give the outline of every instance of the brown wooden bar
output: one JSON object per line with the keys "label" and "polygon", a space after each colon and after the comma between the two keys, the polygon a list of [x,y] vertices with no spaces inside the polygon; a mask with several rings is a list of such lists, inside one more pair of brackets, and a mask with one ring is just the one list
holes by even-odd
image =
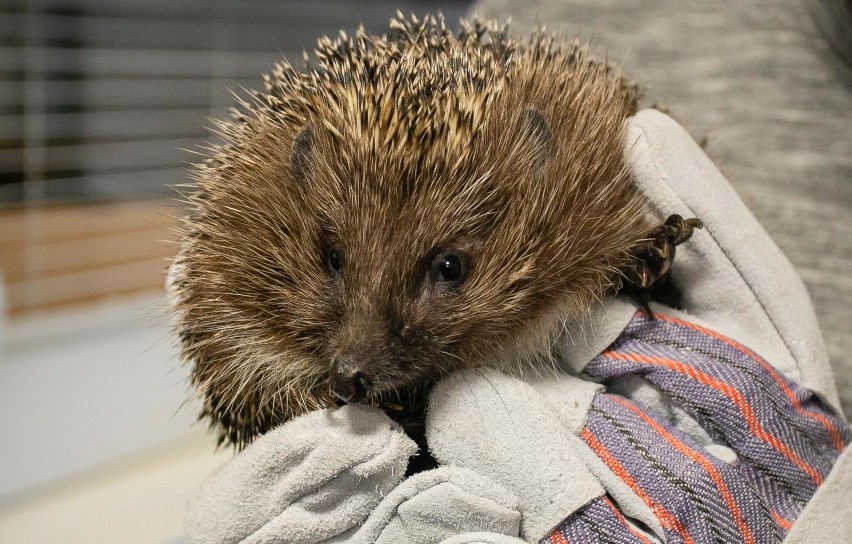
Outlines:
{"label": "brown wooden bar", "polygon": [[7,299],[7,314],[14,318],[41,311],[82,306],[117,296],[128,296],[162,291],[167,266],[177,247],[175,230],[180,223],[181,208],[172,200],[142,200],[138,201],[75,205],[56,205],[33,209],[15,208],[0,210],[0,263]]}

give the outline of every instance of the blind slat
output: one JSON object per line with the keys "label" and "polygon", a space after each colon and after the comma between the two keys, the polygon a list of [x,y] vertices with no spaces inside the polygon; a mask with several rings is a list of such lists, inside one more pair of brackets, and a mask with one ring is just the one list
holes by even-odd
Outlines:
{"label": "blind slat", "polygon": [[165,279],[166,260],[157,259],[145,259],[129,263],[69,273],[64,275],[59,279],[52,277],[35,278],[7,285],[9,312],[15,314],[27,306],[33,309],[38,309],[85,298],[89,299],[114,296],[117,291],[160,290]]}
{"label": "blind slat", "polygon": [[135,201],[111,203],[107,205],[57,205],[45,210],[35,210],[28,213],[22,210],[0,210],[0,219],[5,227],[0,230],[0,251],[14,247],[22,241],[39,245],[92,237],[101,235],[105,232],[115,232],[129,230],[146,230],[158,225],[172,225],[175,221],[172,217],[181,215],[175,205],[169,206],[162,201]]}
{"label": "blind slat", "polygon": [[[221,73],[235,79],[249,79],[269,70],[275,62],[282,59],[283,55],[264,51],[197,51],[161,49],[120,49],[32,47],[28,48],[0,46],[0,71],[19,72],[26,71],[33,75],[46,73],[84,75],[95,75],[199,78]],[[289,58],[296,59],[302,54],[290,51]]]}
{"label": "blind slat", "polygon": [[26,259],[27,249],[23,244],[6,250],[0,249],[0,264],[3,264],[4,280],[9,283],[15,283],[36,279],[61,276],[65,274],[147,259],[161,259],[173,252],[174,242],[163,241],[162,236],[169,234],[168,230],[158,227],[157,228],[138,231],[116,233],[108,231],[97,236],[50,243],[40,246],[39,259]]}
{"label": "blind slat", "polygon": [[[206,119],[211,113],[211,109],[181,109],[91,112],[45,114],[33,114],[28,116],[29,120],[43,127],[43,136],[49,140],[76,138],[88,140],[109,139],[135,140],[158,137],[176,137],[187,136],[206,137]],[[16,115],[0,117],[0,140],[20,138],[23,130],[24,116]]]}
{"label": "blind slat", "polygon": [[[282,44],[298,43],[308,50],[312,50],[318,37],[328,33],[328,27],[296,19],[284,12],[281,17],[255,22],[241,22],[230,19],[201,21],[193,20],[191,25],[177,17],[169,19],[142,19],[132,16],[46,15],[41,18],[41,26],[28,34],[30,39],[46,43],[58,43],[67,42],[84,44],[86,47],[148,48],[153,44],[158,47],[182,50],[207,50],[227,44],[230,50],[264,50],[275,51],[282,48]],[[0,20],[0,37],[20,38],[26,21],[26,16],[22,14],[10,14]],[[341,25],[351,28],[357,26],[358,20],[351,20]]]}
{"label": "blind slat", "polygon": [[[211,2],[207,0],[148,0],[144,2],[133,0],[30,0],[25,4],[38,11],[55,12],[70,11],[82,14],[132,16],[141,19],[178,19],[190,22],[201,22],[213,19],[237,21],[242,24],[254,22],[293,20],[305,23],[313,21],[320,22],[334,32],[339,28],[352,27],[363,21],[382,28],[398,8],[405,13],[413,12],[418,14],[433,13],[441,10],[455,14],[448,19],[454,23],[459,13],[463,12],[465,2],[452,2],[433,0],[407,0],[394,2],[385,0],[324,0],[320,2],[313,0],[288,0],[281,2],[262,0],[248,0]],[[5,0],[0,7],[9,6],[19,12],[24,11],[22,1]]]}
{"label": "blind slat", "polygon": [[[94,111],[110,109],[143,109],[155,107],[174,107],[197,108],[208,103],[212,99],[224,105],[231,105],[234,101],[229,90],[238,91],[242,88],[258,88],[261,84],[261,78],[259,74],[252,78],[236,79],[189,79],[185,78],[164,80],[137,76],[132,79],[91,79],[75,81],[49,80],[31,80],[28,84],[43,87],[41,104],[54,110],[72,108]],[[0,81],[0,106],[10,106],[22,103],[26,84],[21,81]]]}
{"label": "blind slat", "polygon": [[[117,142],[91,143],[46,147],[32,146],[29,151],[44,156],[43,172],[55,171],[80,170],[91,171],[146,167],[178,162],[182,156],[185,160],[191,157],[184,150],[197,148],[200,143],[199,139],[173,139],[159,138],[150,140]],[[15,172],[19,166],[22,150],[18,149],[0,150],[0,172]]]}

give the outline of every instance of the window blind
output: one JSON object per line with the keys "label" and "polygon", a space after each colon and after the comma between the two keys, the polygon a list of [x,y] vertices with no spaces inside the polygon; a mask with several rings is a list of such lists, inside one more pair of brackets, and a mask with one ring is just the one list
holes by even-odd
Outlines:
{"label": "window blind", "polygon": [[224,108],[234,103],[230,91],[261,86],[260,74],[266,72],[283,56],[298,64],[303,49],[310,50],[318,36],[355,28],[360,21],[373,32],[381,32],[397,8],[420,13],[441,10],[456,20],[465,5],[459,2],[398,2],[219,0],[146,1],[126,0],[4,0],[0,6],[0,170],[0,200],[6,203],[78,199],[121,198],[167,194],[169,185],[180,181],[183,165],[193,158],[183,150],[196,148],[206,139],[205,118],[224,116]]}
{"label": "window blind", "polygon": [[396,10],[420,14],[441,11],[454,26],[468,2],[443,0],[404,1],[220,0],[0,0],[0,277],[5,287],[6,312],[14,316],[128,294],[162,289],[164,268],[175,247],[168,243],[180,212],[163,203],[177,194],[170,187],[183,181],[186,164],[198,158],[190,153],[210,140],[208,119],[224,117],[240,89],[261,87],[261,76],[283,57],[298,65],[304,50],[311,51],[317,38],[344,29],[351,33],[361,23],[372,33],[383,33]]}

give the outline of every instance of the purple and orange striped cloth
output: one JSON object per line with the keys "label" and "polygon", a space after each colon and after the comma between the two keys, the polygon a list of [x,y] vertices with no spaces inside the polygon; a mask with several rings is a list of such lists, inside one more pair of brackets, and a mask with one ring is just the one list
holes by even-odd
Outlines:
{"label": "purple and orange striped cloth", "polygon": [[[604,462],[654,513],[663,529],[666,543],[760,543],[781,541],[852,438],[851,428],[809,391],[790,381],[748,348],[712,330],[662,314],[651,316],[641,311],[636,314],[618,339],[586,367],[585,373],[602,382],[639,374],[700,423],[714,441],[736,452],[737,460],[728,464],[709,453],[690,436],[668,423],[663,417],[626,398],[605,392],[596,396],[581,437]],[[634,543],[649,542],[643,534],[628,523],[610,499],[604,495],[570,516],[542,542],[557,544],[584,542]]]}

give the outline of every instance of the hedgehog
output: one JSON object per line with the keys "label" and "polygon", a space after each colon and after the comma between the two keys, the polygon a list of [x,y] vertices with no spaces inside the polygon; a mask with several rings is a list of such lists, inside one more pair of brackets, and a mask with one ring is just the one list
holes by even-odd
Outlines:
{"label": "hedgehog", "polygon": [[205,160],[193,167],[187,200],[192,209],[181,230],[181,248],[172,265],[171,292],[182,359],[191,365],[191,382],[203,402],[202,416],[218,431],[219,441],[241,447],[260,434],[307,411],[349,402],[369,402],[405,412],[416,392],[457,369],[489,366],[517,373],[552,362],[553,347],[567,319],[585,315],[596,302],[628,283],[643,293],[667,271],[675,249],[700,223],[679,218],[658,228],[650,223],[646,203],[632,184],[623,156],[626,119],[637,110],[638,88],[611,65],[593,58],[580,42],[563,43],[542,30],[523,40],[512,37],[508,26],[486,21],[461,21],[458,32],[450,31],[442,17],[397,17],[382,37],[363,32],[318,40],[315,63],[299,71],[283,60],[264,79],[264,89],[238,101],[229,118],[213,127],[223,142],[204,150]]}

